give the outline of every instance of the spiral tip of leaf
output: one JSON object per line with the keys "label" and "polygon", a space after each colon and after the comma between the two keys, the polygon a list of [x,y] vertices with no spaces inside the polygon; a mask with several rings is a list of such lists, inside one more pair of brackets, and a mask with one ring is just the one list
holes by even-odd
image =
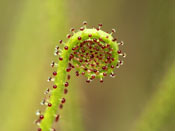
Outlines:
{"label": "spiral tip of leaf", "polygon": [[67,72],[71,71],[73,65],[74,66],[76,70],[76,74],[78,77],[80,73],[81,74],[87,77],[87,83],[91,82],[94,78],[100,78],[100,82],[105,76],[109,75],[114,78],[114,73],[113,73],[115,68],[119,68],[123,63],[123,61],[119,60],[119,56],[121,56],[125,57],[127,55],[120,50],[119,49],[119,45],[123,45],[123,42],[117,42],[117,38],[115,38],[111,35],[117,31],[113,28],[111,33],[104,32],[106,31],[101,30],[102,24],[98,24],[99,27],[91,29],[86,28],[87,23],[86,21],[82,24],[86,27],[81,27],[76,33],[74,28],[71,28],[71,31],[73,31],[73,35],[67,35],[68,40],[65,44],[63,53],[60,58],[63,59],[68,59],[66,58],[67,56],[70,64],[71,62],[71,67],[69,64],[66,70]]}

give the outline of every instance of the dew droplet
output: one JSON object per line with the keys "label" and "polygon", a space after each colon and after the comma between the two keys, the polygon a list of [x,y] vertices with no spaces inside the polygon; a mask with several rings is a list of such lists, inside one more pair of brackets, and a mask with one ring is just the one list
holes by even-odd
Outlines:
{"label": "dew droplet", "polygon": [[86,80],[87,83],[91,83],[90,82],[89,78],[88,80]]}
{"label": "dew droplet", "polygon": [[114,42],[118,40],[116,38],[115,39],[114,37],[112,41]]}
{"label": "dew droplet", "polygon": [[121,66],[118,64],[117,63],[116,68],[119,68]]}
{"label": "dew droplet", "polygon": [[87,35],[90,37],[92,37],[92,34]]}
{"label": "dew droplet", "polygon": [[41,113],[41,111],[39,110],[38,111],[37,109],[36,114],[38,117]]}
{"label": "dew droplet", "polygon": [[78,40],[81,40],[81,37],[79,35]]}
{"label": "dew droplet", "polygon": [[41,105],[45,105],[46,101],[44,98],[40,103]]}
{"label": "dew droplet", "polygon": [[114,65],[111,65],[111,68],[114,68]]}
{"label": "dew droplet", "polygon": [[48,87],[45,92],[44,93],[44,94],[48,94],[50,91],[50,89]]}
{"label": "dew droplet", "polygon": [[64,49],[67,50],[68,50],[68,46],[65,46]]}
{"label": "dew droplet", "polygon": [[50,103],[48,103],[48,107],[51,107],[53,105]]}
{"label": "dew droplet", "polygon": [[115,33],[117,31],[114,29],[112,29],[112,33]]}
{"label": "dew droplet", "polygon": [[61,45],[63,41],[61,40],[59,42]]}
{"label": "dew droplet", "polygon": [[59,60],[62,61],[64,59],[61,57],[59,57]]}
{"label": "dew droplet", "polygon": [[56,70],[55,72],[54,70],[53,75],[56,76],[57,74]]}
{"label": "dew droplet", "polygon": [[126,57],[126,53],[124,53],[121,55],[125,58]]}
{"label": "dew droplet", "polygon": [[83,31],[84,29],[84,27],[82,27],[81,26],[80,31]]}
{"label": "dew droplet", "polygon": [[87,25],[87,21],[85,21],[84,20],[83,25]]}
{"label": "dew droplet", "polygon": [[71,28],[70,31],[73,32],[76,30],[73,28]]}
{"label": "dew droplet", "polygon": [[48,77],[48,81],[47,79],[48,82],[52,81],[52,77]]}
{"label": "dew droplet", "polygon": [[71,36],[69,33],[67,36],[68,40]]}
{"label": "dew droplet", "polygon": [[119,59],[119,64],[122,65],[123,65],[124,61],[120,60]]}
{"label": "dew droplet", "polygon": [[39,117],[41,120],[44,119],[44,115],[40,115],[40,117]]}
{"label": "dew droplet", "polygon": [[103,76],[107,76],[107,73],[105,72],[104,71]]}
{"label": "dew droplet", "polygon": [[100,82],[103,83],[103,79],[100,79]]}
{"label": "dew droplet", "polygon": [[121,50],[118,50],[117,53],[120,54],[121,54]]}
{"label": "dew droplet", "polygon": [[51,66],[52,67],[54,67],[55,63],[56,62],[52,61]]}
{"label": "dew droplet", "polygon": [[122,41],[118,44],[120,45],[124,45],[124,42]]}
{"label": "dew droplet", "polygon": [[67,82],[65,82],[64,86],[67,87],[69,86],[69,83]]}
{"label": "dew droplet", "polygon": [[65,70],[68,72],[72,71],[71,70],[71,68],[69,67]]}
{"label": "dew droplet", "polygon": [[64,98],[62,98],[61,102],[63,105],[66,101],[66,99]]}
{"label": "dew droplet", "polygon": [[110,77],[114,78],[116,76],[114,75],[116,74],[112,73],[111,72]]}
{"label": "dew droplet", "polygon": [[57,85],[53,85],[53,88],[56,89],[57,87]]}

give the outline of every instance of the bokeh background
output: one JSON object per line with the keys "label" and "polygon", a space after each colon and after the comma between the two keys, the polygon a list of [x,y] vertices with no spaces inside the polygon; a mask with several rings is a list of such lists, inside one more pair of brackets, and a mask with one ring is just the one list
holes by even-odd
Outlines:
{"label": "bokeh background", "polygon": [[38,109],[45,109],[39,104],[44,96],[43,92],[51,85],[46,82],[52,71],[50,64],[53,59],[57,59],[53,56],[54,48],[60,39],[66,40],[66,35],[68,34],[71,27],[80,28],[84,20],[88,21],[88,27],[97,26],[99,22],[104,24],[103,29],[110,32],[112,28],[116,28],[117,33],[115,34],[119,41],[122,40],[126,43],[121,49],[128,54],[124,61],[124,65],[120,69],[115,71],[117,75],[114,79],[107,77],[102,84],[97,80],[89,84],[86,83],[84,77],[73,78],[71,84],[67,102],[62,113],[62,117],[59,123],[53,126],[60,131],[175,131],[175,74],[174,70],[175,66],[175,35],[174,31],[175,26],[175,0],[78,0],[0,0],[0,131],[35,131],[38,127],[32,122],[36,119],[35,112]]}

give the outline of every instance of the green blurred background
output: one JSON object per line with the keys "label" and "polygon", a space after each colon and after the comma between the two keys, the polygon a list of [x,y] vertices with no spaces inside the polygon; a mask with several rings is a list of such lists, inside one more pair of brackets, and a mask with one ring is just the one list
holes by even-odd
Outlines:
{"label": "green blurred background", "polygon": [[77,79],[73,78],[71,85],[71,89],[59,124],[53,126],[60,131],[175,131],[175,77],[174,73],[175,61],[175,35],[174,31],[175,15],[175,4],[174,0],[84,0],[0,0],[0,96],[0,131],[35,131],[37,127],[33,122],[36,118],[35,113],[36,109],[42,109],[39,103],[44,96],[43,92],[51,85],[46,82],[52,71],[50,67],[51,60],[56,59],[53,55],[54,48],[60,39],[66,40],[66,35],[71,27],[79,28],[84,20],[88,21],[88,27],[97,26],[99,22],[104,24],[103,29],[110,32],[112,28],[116,28],[117,32],[116,35],[119,41],[122,40],[126,43],[122,48],[127,54],[124,65],[120,69],[115,71],[117,75],[114,79],[107,77],[102,84],[97,80],[89,84],[85,83],[85,78],[81,77]]}

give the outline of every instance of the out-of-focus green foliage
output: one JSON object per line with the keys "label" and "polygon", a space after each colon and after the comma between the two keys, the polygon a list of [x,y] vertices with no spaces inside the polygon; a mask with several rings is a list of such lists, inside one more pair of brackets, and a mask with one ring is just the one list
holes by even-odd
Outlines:
{"label": "out-of-focus green foliage", "polygon": [[174,115],[175,105],[175,94],[174,96],[175,90],[175,64],[173,64],[167,73],[164,79],[158,87],[160,89],[156,89],[158,90],[155,94],[150,102],[145,109],[145,110],[142,117],[140,119],[137,124],[138,124],[137,131],[164,131],[174,129],[175,127],[173,123],[174,123],[175,113]]}

